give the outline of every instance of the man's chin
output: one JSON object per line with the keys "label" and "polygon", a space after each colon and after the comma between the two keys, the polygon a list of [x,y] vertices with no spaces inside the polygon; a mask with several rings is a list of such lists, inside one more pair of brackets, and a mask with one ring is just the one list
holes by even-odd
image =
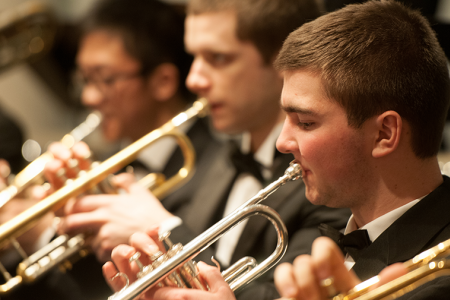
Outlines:
{"label": "man's chin", "polygon": [[234,135],[241,134],[242,132],[242,130],[240,130],[234,127],[233,124],[230,124],[225,122],[215,121],[212,122],[214,129],[220,133],[228,135]]}
{"label": "man's chin", "polygon": [[123,134],[121,129],[120,131],[121,126],[116,122],[112,121],[104,121],[102,124],[102,130],[103,136],[106,141],[111,143],[116,142],[121,139],[123,138]]}
{"label": "man's chin", "polygon": [[113,143],[118,142],[122,137],[117,131],[113,131],[103,130],[103,136],[106,142]]}
{"label": "man's chin", "polygon": [[314,205],[326,205],[325,200],[320,197],[319,196],[315,191],[308,191],[308,187],[305,193],[306,198]]}

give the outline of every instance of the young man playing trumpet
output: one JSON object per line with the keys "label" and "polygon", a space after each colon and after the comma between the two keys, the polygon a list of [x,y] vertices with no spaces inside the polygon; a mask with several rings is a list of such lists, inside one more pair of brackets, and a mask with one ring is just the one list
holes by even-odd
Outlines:
{"label": "young man playing trumpet", "polygon": [[[109,195],[83,197],[66,209],[66,214],[61,227],[65,232],[72,233],[89,229],[94,232],[93,246],[99,258],[106,259],[114,247],[121,243],[127,242],[131,232],[140,230],[144,231],[157,225],[167,228],[167,224],[173,221],[183,223],[172,225],[172,241],[187,243],[258,192],[263,187],[282,175],[292,159],[292,155],[283,155],[275,150],[275,142],[280,131],[284,114],[278,105],[282,86],[282,78],[272,64],[286,36],[301,24],[318,16],[319,9],[314,0],[285,0],[281,1],[263,0],[253,1],[227,0],[213,1],[189,1],[185,37],[186,50],[195,57],[187,79],[187,86],[195,93],[207,99],[210,105],[212,123],[215,129],[229,135],[244,134],[239,144],[217,147],[215,152],[211,154],[209,164],[198,167],[197,172],[203,176],[202,180],[196,183],[197,189],[193,195],[178,195],[176,200],[184,205],[176,209],[169,210],[142,187],[131,182],[126,188],[130,193],[127,200],[143,199],[148,203],[137,207],[125,202],[130,208],[120,210],[121,218],[101,217],[104,212],[116,212]],[[290,261],[301,253],[309,253],[312,241],[320,234],[317,227],[320,223],[329,223],[342,228],[348,215],[348,210],[335,210],[312,205],[303,197],[304,187],[301,182],[287,184],[263,203],[279,212],[288,229],[290,248],[283,260]],[[203,257],[214,255],[224,268],[247,254],[261,261],[274,251],[277,241],[277,237],[270,223],[262,219],[253,218],[219,241],[216,249],[207,249]],[[243,299],[270,299],[277,296],[271,273],[238,296]],[[256,160],[245,169],[244,162]],[[52,182],[58,186],[57,180],[53,177]],[[75,150],[73,155],[80,158]],[[67,151],[66,159],[71,156]]]}
{"label": "young man playing trumpet", "polygon": [[[281,296],[291,299],[328,299],[329,295],[320,283],[327,279],[334,279],[334,287],[327,291],[345,293],[357,283],[376,275],[386,267],[407,260],[450,237],[450,178],[441,175],[437,159],[444,125],[450,102],[450,82],[446,57],[427,21],[419,12],[413,11],[394,1],[384,0],[348,6],[304,25],[289,35],[276,61],[277,68],[283,72],[284,78],[281,106],[287,115],[276,147],[281,151],[293,154],[297,162],[302,166],[307,198],[314,204],[335,207],[350,207],[352,214],[342,238],[338,235],[341,249],[330,238],[322,237],[315,241],[311,255],[300,255],[292,264],[282,264],[276,270],[275,281]],[[145,294],[152,299],[233,299],[232,294],[214,269],[202,265],[207,282],[212,288],[210,292],[164,288]],[[405,295],[405,299],[447,299],[450,291],[449,276],[436,279]],[[150,254],[148,245],[153,244],[147,235],[135,234],[131,240],[133,247],[123,245],[115,249],[112,256],[119,270],[132,275],[126,267],[127,253],[133,253],[137,250]],[[116,272],[109,263],[104,268],[107,275]],[[353,243],[346,243],[349,237],[353,237]],[[334,232],[328,228],[324,228],[324,232]],[[401,269],[386,271],[405,272]]]}

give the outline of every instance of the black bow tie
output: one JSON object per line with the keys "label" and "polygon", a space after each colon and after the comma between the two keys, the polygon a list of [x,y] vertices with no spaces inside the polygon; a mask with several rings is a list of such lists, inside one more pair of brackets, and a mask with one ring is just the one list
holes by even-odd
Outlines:
{"label": "black bow tie", "polygon": [[230,141],[230,159],[239,174],[242,173],[249,173],[262,183],[265,182],[261,172],[262,165],[254,159],[254,155],[252,153],[244,154],[242,153],[236,143]]}
{"label": "black bow tie", "polygon": [[330,238],[337,243],[340,248],[344,254],[348,254],[356,261],[359,255],[359,251],[364,249],[368,247],[371,243],[367,230],[355,230],[350,233],[345,235],[340,232],[332,227],[326,224],[320,224],[319,229],[322,235]]}

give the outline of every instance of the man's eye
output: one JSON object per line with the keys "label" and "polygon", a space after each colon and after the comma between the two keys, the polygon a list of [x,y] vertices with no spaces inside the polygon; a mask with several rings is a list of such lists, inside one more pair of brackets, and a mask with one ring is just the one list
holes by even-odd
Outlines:
{"label": "man's eye", "polygon": [[222,54],[213,54],[212,56],[212,60],[216,62],[217,63],[224,63],[226,60],[226,56]]}
{"label": "man's eye", "polygon": [[231,56],[229,55],[218,53],[211,53],[208,57],[209,62],[213,65],[218,66],[223,66],[230,62],[231,60]]}
{"label": "man's eye", "polygon": [[298,126],[304,129],[308,129],[315,123],[311,122],[298,122]]}
{"label": "man's eye", "polygon": [[103,84],[108,85],[112,85],[114,83],[115,79],[115,77],[114,76],[110,76],[108,77],[104,77],[99,79],[99,82],[100,80]]}

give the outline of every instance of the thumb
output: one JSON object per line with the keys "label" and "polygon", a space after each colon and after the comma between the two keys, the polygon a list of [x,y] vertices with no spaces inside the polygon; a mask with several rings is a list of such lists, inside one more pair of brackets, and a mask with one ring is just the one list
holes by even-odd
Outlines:
{"label": "thumb", "polygon": [[225,281],[222,275],[217,267],[210,266],[205,263],[200,261],[198,264],[199,272],[203,280],[205,280],[208,284],[212,293],[220,290],[224,288],[229,289],[230,289],[228,284]]}

